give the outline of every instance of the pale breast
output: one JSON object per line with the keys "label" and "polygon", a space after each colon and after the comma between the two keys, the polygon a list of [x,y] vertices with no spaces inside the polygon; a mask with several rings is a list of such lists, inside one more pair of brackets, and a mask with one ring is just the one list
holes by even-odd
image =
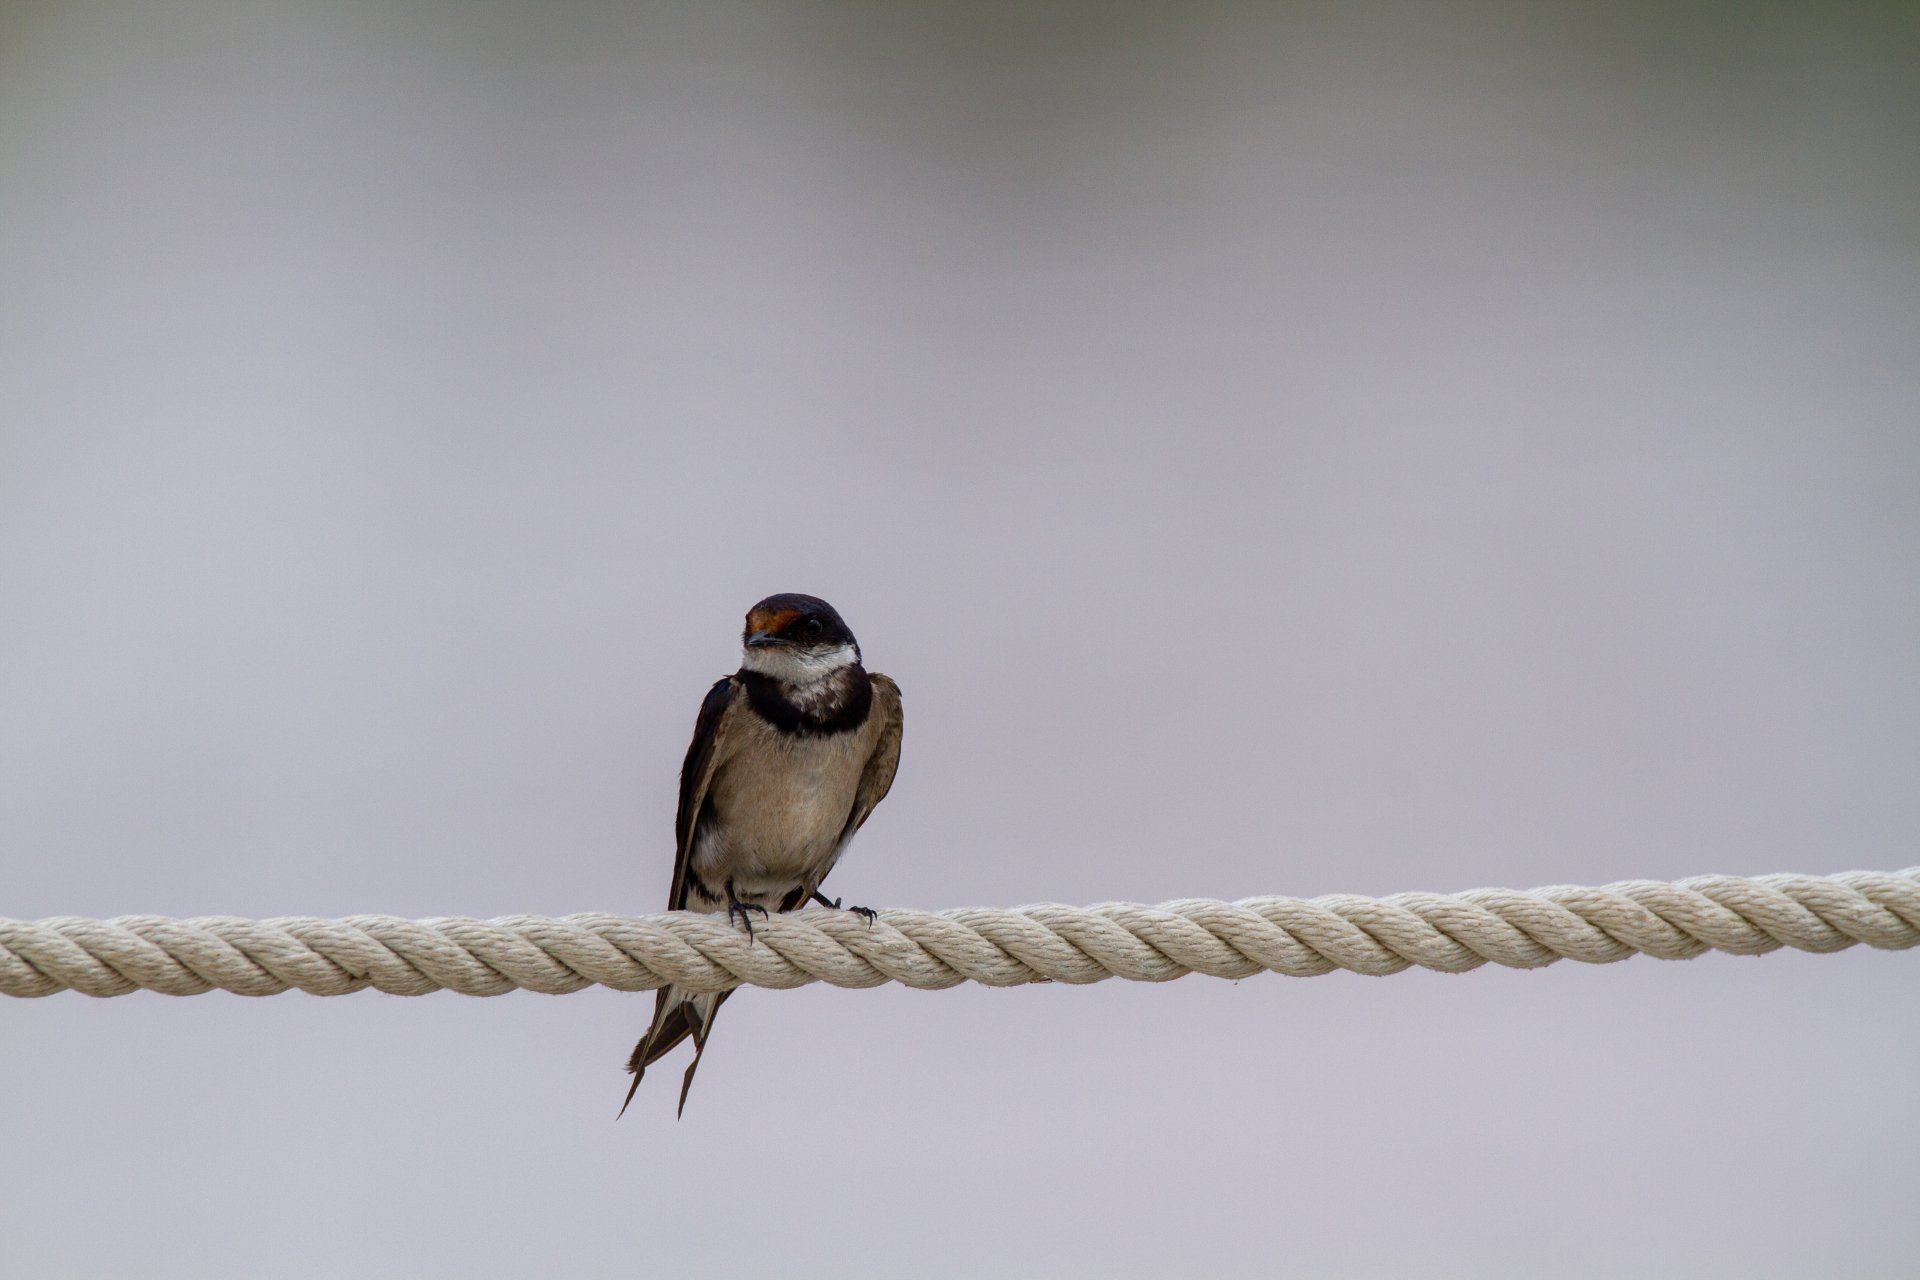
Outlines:
{"label": "pale breast", "polygon": [[815,887],[831,868],[866,764],[873,751],[874,726],[871,721],[857,730],[823,737],[788,736],[760,722],[742,727],[739,745],[715,773],[708,795],[715,822],[693,851],[694,868],[704,881],[717,887],[731,879],[742,899],[779,898],[797,886]]}

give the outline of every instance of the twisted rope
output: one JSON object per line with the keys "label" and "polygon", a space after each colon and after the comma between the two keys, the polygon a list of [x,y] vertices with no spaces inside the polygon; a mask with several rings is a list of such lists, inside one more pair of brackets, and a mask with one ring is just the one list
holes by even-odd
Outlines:
{"label": "twisted rope", "polygon": [[1690,958],[1711,950],[1754,956],[1783,947],[1830,953],[1861,943],[1887,950],[1920,947],[1920,866],[1897,872],[1730,877],[1437,894],[1176,900],[1156,906],[1116,902],[1083,908],[1046,904],[1010,909],[885,910],[871,926],[850,912],[812,910],[755,921],[753,939],[721,918],[682,912],[636,917],[597,914],[408,920],[386,916],[174,919],[150,916],[0,920],[0,995],[38,997],[69,989],[104,998],[143,989],[179,996],[218,990],[268,996],[292,989],[331,997],[370,988],[402,996],[445,990],[484,997],[518,989],[564,995],[596,984],[635,992],[671,983],[702,992],[747,985],[786,989],[817,981],[858,989],[891,982],[937,990],[971,980],[996,987],[1050,980],[1081,985],[1113,977],[1158,982],[1196,973],[1237,980],[1265,970],[1302,978],[1341,969],[1378,976],[1414,967],[1460,973],[1488,963],[1531,969],[1564,959],[1606,964],[1640,953],[1666,959]]}

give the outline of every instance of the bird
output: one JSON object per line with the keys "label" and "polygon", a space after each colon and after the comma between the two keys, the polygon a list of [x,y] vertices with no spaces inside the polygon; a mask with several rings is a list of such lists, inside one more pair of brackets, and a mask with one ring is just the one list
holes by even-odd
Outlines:
{"label": "bird", "polygon": [[[745,615],[740,669],[716,682],[703,699],[681,772],[675,827],[676,852],[667,908],[719,914],[744,926],[751,946],[754,913],[788,912],[812,903],[839,910],[840,899],[827,899],[819,887],[891,786],[897,771],[904,725],[899,686],[884,674],[866,671],[859,642],[835,608],[816,596],[785,592],[761,599]],[[682,1114],[719,1007],[732,992],[697,994],[671,984],[659,990],[651,1023],[626,1064],[633,1077],[620,1113],[630,1105],[647,1068],[687,1038],[694,1042],[694,1056],[683,1077],[676,1116]],[[870,924],[876,915],[870,908],[853,907]]]}

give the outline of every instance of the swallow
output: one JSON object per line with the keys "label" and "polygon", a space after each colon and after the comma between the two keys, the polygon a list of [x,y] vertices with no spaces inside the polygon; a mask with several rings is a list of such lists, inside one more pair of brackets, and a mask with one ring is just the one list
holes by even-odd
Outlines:
{"label": "swallow", "polygon": [[[904,724],[900,689],[890,677],[864,669],[860,645],[836,609],[818,597],[789,593],[764,598],[746,614],[741,669],[713,684],[702,703],[681,773],[675,829],[676,857],[668,898],[668,909],[725,914],[743,925],[752,944],[752,913],[791,912],[811,902],[838,909],[819,889],[855,835],[890,789],[897,770]],[[671,985],[658,991],[653,1019],[626,1066],[633,1078],[620,1114],[630,1103],[647,1068],[690,1036],[695,1054],[683,1078],[677,1114],[681,1114],[719,1007],[732,992],[696,994]],[[872,922],[868,908],[851,908]]]}

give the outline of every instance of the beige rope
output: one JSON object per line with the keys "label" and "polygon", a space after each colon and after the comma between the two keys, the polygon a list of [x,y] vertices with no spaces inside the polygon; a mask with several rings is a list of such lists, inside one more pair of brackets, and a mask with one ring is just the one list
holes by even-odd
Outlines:
{"label": "beige rope", "polygon": [[1531,969],[1563,958],[1605,964],[1639,953],[1674,960],[1716,951],[1756,955],[1782,947],[1829,953],[1860,943],[1887,950],[1920,947],[1920,866],[1902,871],[1621,882],[1606,886],[1314,898],[1184,899],[1153,906],[1118,902],[1082,908],[1045,904],[1012,909],[886,910],[872,926],[850,912],[812,910],[755,921],[753,941],[723,918],[682,912],[635,917],[592,914],[410,920],[381,916],[252,920],[229,917],[0,920],[0,994],[35,998],[66,989],[107,997],[144,989],[182,996],[214,990],[265,996],[295,989],[318,995],[341,995],[368,988],[404,996],[446,990],[492,996],[518,988],[559,995],[597,984],[637,992],[670,982],[701,992],[747,985],[787,989],[819,980],[847,988],[897,983],[934,990],[971,980],[996,987],[1043,981],[1089,983],[1112,977],[1161,982],[1195,972],[1236,979],[1264,971],[1307,977],[1341,969],[1380,976],[1415,966],[1458,973],[1488,963]]}

